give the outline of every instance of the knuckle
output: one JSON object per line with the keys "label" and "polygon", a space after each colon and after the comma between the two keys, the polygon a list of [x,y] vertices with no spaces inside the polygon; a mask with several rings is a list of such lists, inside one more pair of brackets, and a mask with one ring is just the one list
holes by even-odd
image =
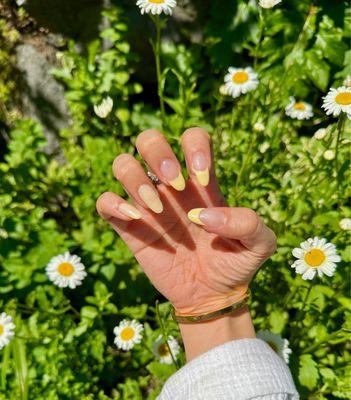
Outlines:
{"label": "knuckle", "polygon": [[195,135],[202,137],[209,141],[210,141],[210,136],[208,132],[202,128],[198,127],[192,127],[187,129],[186,129],[182,135],[182,140],[186,140],[189,138],[194,136]]}
{"label": "knuckle", "polygon": [[140,133],[137,137],[135,142],[136,146],[139,150],[142,150],[151,145],[152,145],[161,138],[163,137],[162,133],[154,129],[149,129]]}
{"label": "knuckle", "polygon": [[112,167],[113,173],[117,179],[123,179],[123,178],[129,170],[131,166],[135,159],[132,155],[126,153],[118,155],[115,159],[114,159]]}
{"label": "knuckle", "polygon": [[253,210],[248,208],[243,208],[242,211],[242,216],[246,226],[246,236],[251,236],[257,232],[261,223],[261,219],[257,213]]}
{"label": "knuckle", "polygon": [[269,256],[275,253],[277,249],[277,238],[274,232],[270,229],[269,229],[271,236],[271,238],[267,247],[268,255]]}
{"label": "knuckle", "polygon": [[100,194],[96,201],[96,209],[99,214],[102,212],[107,201],[110,197],[111,196],[111,192],[105,192],[101,194]]}

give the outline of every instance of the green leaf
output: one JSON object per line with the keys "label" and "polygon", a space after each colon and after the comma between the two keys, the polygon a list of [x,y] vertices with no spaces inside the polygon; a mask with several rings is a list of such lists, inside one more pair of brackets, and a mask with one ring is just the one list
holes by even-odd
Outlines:
{"label": "green leaf", "polygon": [[306,61],[305,66],[307,74],[313,83],[322,91],[326,91],[329,83],[330,70],[330,66],[322,59],[321,55],[318,51],[314,50],[310,50],[305,53]]}
{"label": "green leaf", "polygon": [[312,390],[316,387],[319,376],[318,370],[317,367],[317,363],[313,360],[312,355],[308,354],[305,354],[300,356],[300,360],[299,373],[298,377],[301,384],[311,390]]}

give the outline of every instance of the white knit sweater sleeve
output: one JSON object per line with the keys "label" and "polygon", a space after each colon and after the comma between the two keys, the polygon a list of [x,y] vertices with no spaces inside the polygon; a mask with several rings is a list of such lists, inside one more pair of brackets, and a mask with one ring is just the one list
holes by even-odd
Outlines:
{"label": "white knit sweater sleeve", "polygon": [[245,400],[249,399],[260,400],[296,400],[300,398],[297,392],[289,369],[282,359],[264,342],[258,339],[244,339],[233,341],[217,347],[205,353],[194,359],[169,378],[157,400]]}

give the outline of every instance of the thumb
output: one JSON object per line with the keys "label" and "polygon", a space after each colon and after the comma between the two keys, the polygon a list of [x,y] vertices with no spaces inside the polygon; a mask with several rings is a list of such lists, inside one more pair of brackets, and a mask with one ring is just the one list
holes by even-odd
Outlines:
{"label": "thumb", "polygon": [[187,217],[193,222],[202,226],[206,231],[218,234],[219,236],[240,241],[246,248],[258,254],[263,258],[269,257],[276,250],[276,237],[272,230],[266,226],[257,213],[250,209],[246,208],[213,207],[209,208],[198,208],[190,210]]}

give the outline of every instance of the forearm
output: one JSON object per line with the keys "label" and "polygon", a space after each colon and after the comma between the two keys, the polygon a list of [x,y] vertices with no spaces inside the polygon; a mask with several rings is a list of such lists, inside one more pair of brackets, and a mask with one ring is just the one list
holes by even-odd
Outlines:
{"label": "forearm", "polygon": [[233,340],[248,338],[256,338],[255,333],[248,307],[246,306],[241,309],[236,311],[229,315],[207,322],[192,324],[179,324],[180,329],[185,348],[187,361],[189,361],[213,348]]}

